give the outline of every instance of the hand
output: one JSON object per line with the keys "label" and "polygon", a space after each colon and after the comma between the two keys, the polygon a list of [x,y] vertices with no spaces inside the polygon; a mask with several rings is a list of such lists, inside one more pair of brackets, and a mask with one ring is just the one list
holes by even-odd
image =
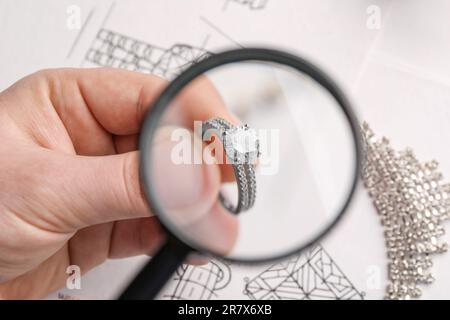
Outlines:
{"label": "hand", "polygon": [[[165,81],[157,77],[113,69],[62,69],[41,71],[21,80],[0,94],[0,298],[41,298],[64,285],[68,276],[65,272],[68,265],[78,265],[84,273],[108,259],[151,253],[160,245],[164,236],[156,219],[150,211],[140,186],[137,144],[141,123],[148,107],[166,85]],[[185,196],[175,202],[180,210],[198,204],[196,208],[213,217],[208,227],[230,246],[237,236],[237,221],[218,205],[217,197],[222,177],[226,179],[228,169],[213,165],[201,165],[199,175],[188,175],[194,181],[184,181],[179,187]],[[232,119],[213,87],[207,81],[198,80],[196,86],[200,89],[185,95],[184,99],[197,107],[189,109],[191,119],[202,120],[217,117]],[[181,176],[167,177],[168,190]]]}

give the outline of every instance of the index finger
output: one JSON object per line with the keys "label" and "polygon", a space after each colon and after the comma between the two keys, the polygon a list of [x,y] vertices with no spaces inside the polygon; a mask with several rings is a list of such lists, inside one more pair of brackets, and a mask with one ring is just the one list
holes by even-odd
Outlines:
{"label": "index finger", "polygon": [[[159,77],[120,69],[106,68],[94,68],[90,69],[62,69],[47,73],[51,85],[56,82],[60,83],[59,88],[75,84],[79,88],[79,92],[85,103],[72,106],[85,108],[107,132],[117,135],[126,135],[135,134],[139,132],[143,120],[148,110],[162,91],[167,86],[167,81]],[[204,120],[218,116],[234,122],[234,118],[226,107],[219,94],[208,80],[204,78],[195,80],[195,90],[192,90],[192,94],[186,94],[185,98],[188,106],[195,104],[195,108],[186,107],[188,118],[194,120]],[[73,102],[73,98],[61,91],[59,95],[60,99],[52,100],[55,109],[60,112],[67,112],[68,100]],[[77,126],[72,120],[70,126]],[[69,132],[69,134],[78,134],[78,132]]]}

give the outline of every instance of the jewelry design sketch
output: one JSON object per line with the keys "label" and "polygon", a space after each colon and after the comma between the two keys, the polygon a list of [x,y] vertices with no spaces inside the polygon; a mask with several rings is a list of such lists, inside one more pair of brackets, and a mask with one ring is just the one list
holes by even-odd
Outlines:
{"label": "jewelry design sketch", "polygon": [[217,260],[211,260],[208,264],[203,266],[183,265],[177,271],[173,281],[176,284],[169,294],[163,295],[162,299],[179,300],[209,300],[214,297],[217,298],[217,294],[216,292],[228,286],[231,280],[231,271],[229,265],[224,262]]}
{"label": "jewelry design sketch", "polygon": [[210,55],[209,52],[202,48],[180,43],[174,45],[167,49],[163,48],[105,29],[100,29],[97,34],[91,47],[86,54],[85,60],[89,62],[100,66],[113,67],[153,74],[163,77],[167,79],[171,79],[193,64],[201,60]]}
{"label": "jewelry design sketch", "polygon": [[254,130],[249,128],[248,125],[240,126],[236,126],[225,120],[220,118],[215,118],[204,122],[202,128],[202,137],[203,141],[209,141],[214,133],[221,141],[226,155],[234,169],[236,180],[238,187],[238,204],[235,206],[220,193],[219,197],[222,204],[229,211],[236,214],[249,209],[254,205],[256,197],[256,181],[254,165],[260,155],[259,145],[259,141]]}
{"label": "jewelry design sketch", "polygon": [[244,293],[251,299],[256,300],[314,300],[318,299],[347,300],[359,300],[363,299],[363,294],[358,291],[350,281],[343,273],[336,263],[320,245],[317,245],[300,255],[296,255],[278,263],[274,264],[253,279],[249,280],[245,287]]}
{"label": "jewelry design sketch", "polygon": [[432,283],[434,279],[431,273],[432,260],[433,256],[447,251],[447,244],[439,239],[445,232],[443,222],[450,218],[450,184],[444,184],[442,175],[438,170],[438,164],[435,160],[427,163],[421,163],[410,149],[400,152],[395,151],[390,145],[389,139],[383,138],[378,140],[366,122],[362,129],[365,151],[365,162],[363,168],[363,179],[380,217],[385,230],[385,236],[389,263],[388,268],[389,283],[386,292],[386,299],[400,299],[419,298],[422,293],[419,285]]}

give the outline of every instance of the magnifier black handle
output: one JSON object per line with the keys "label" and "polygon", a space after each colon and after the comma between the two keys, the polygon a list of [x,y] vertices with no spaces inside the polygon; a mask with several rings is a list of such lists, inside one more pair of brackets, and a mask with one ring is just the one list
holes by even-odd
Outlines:
{"label": "magnifier black handle", "polygon": [[169,238],[160,249],[144,267],[120,296],[118,300],[150,300],[155,298],[160,291],[170,279],[179,266],[184,262],[187,256],[192,250],[188,246],[173,238]]}

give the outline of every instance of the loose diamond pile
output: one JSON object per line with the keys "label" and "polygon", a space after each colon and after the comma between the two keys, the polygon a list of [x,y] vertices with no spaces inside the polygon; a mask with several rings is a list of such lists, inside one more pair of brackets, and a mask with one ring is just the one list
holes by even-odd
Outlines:
{"label": "loose diamond pile", "polygon": [[435,160],[427,163],[420,163],[410,149],[400,152],[395,151],[390,145],[389,139],[383,138],[378,140],[365,122],[362,127],[365,157],[362,173],[365,185],[381,218],[381,222],[384,227],[388,259],[388,265],[389,283],[386,290],[386,299],[402,299],[419,298],[422,293],[419,285],[432,283],[434,279],[431,274],[432,260],[433,256],[447,251],[447,244],[439,238],[446,232],[442,223],[450,218],[450,184],[444,184],[442,175],[438,170],[438,164]]}

